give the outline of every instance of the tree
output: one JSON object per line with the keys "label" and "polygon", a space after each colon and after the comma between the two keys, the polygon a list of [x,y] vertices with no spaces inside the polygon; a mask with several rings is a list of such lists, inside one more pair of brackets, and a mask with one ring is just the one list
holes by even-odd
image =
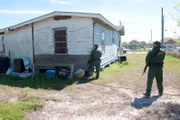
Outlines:
{"label": "tree", "polygon": [[174,13],[170,13],[170,14],[175,21],[176,19],[177,25],[179,28],[180,26],[180,0],[176,6],[174,6]]}
{"label": "tree", "polygon": [[123,43],[122,41],[122,46],[127,46],[128,44],[125,40]]}

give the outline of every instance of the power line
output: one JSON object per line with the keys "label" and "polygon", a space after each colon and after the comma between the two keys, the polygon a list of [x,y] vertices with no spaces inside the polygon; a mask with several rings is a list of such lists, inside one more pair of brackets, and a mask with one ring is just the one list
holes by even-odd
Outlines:
{"label": "power line", "polygon": [[161,30],[153,29],[152,29],[145,31],[137,32],[125,33],[128,34],[132,34],[145,33],[150,33],[151,31],[152,30],[152,32],[155,31],[159,31]]}
{"label": "power line", "polygon": [[145,31],[141,32],[137,32],[127,33],[125,34],[131,34],[144,33],[148,33],[150,31]]}

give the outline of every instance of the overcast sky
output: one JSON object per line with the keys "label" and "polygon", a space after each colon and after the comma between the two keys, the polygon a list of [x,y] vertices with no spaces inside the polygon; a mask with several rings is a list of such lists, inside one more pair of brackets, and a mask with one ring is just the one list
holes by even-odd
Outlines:
{"label": "overcast sky", "polygon": [[[176,26],[176,22],[174,21],[169,13],[173,13],[174,11],[173,7],[177,4],[179,0],[2,0],[0,6],[0,28],[4,28],[33,18],[53,11],[62,11],[85,12],[89,12],[100,13],[105,17],[111,22],[116,25],[118,25],[120,20],[125,27],[125,35],[122,39],[122,41],[126,41],[128,42],[134,39],[140,41],[144,41],[148,42],[150,40],[151,30],[152,28],[152,37],[153,41],[161,39],[161,7],[165,8],[164,9],[165,21],[165,29],[167,30],[165,33],[165,37],[175,37],[180,35]],[[176,33],[172,31],[177,31]]]}

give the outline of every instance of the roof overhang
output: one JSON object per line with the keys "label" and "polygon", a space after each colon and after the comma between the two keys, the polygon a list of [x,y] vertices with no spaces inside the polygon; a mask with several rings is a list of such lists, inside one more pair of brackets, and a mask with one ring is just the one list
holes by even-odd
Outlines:
{"label": "roof overhang", "polygon": [[125,31],[124,26],[122,26],[119,28],[119,33],[120,31],[121,35],[125,35]]}
{"label": "roof overhang", "polygon": [[23,22],[19,24],[14,25],[3,29],[0,29],[0,33],[5,32],[7,30],[11,30],[16,29],[21,27],[26,26],[33,23],[49,18],[56,16],[71,16],[84,17],[97,18],[99,19],[114,29],[120,32],[122,36],[123,34],[124,36],[124,26],[117,27],[114,25],[104,17],[100,14],[96,13],[91,13],[75,12],[66,12],[54,11],[54,12],[40,16],[41,17],[37,17],[33,19]]}

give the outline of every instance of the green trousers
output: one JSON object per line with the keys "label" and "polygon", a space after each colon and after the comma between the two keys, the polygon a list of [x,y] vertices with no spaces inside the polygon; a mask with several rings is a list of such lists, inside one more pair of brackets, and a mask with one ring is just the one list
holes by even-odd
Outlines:
{"label": "green trousers", "polygon": [[96,79],[100,78],[99,77],[100,67],[100,62],[101,61],[97,60],[95,61],[94,61],[88,64],[88,76],[92,76],[92,75],[94,71],[94,66],[96,69]]}
{"label": "green trousers", "polygon": [[163,67],[161,66],[157,66],[159,67],[149,67],[148,76],[147,85],[146,94],[149,95],[151,94],[151,91],[154,78],[156,79],[158,91],[161,96],[163,93]]}

